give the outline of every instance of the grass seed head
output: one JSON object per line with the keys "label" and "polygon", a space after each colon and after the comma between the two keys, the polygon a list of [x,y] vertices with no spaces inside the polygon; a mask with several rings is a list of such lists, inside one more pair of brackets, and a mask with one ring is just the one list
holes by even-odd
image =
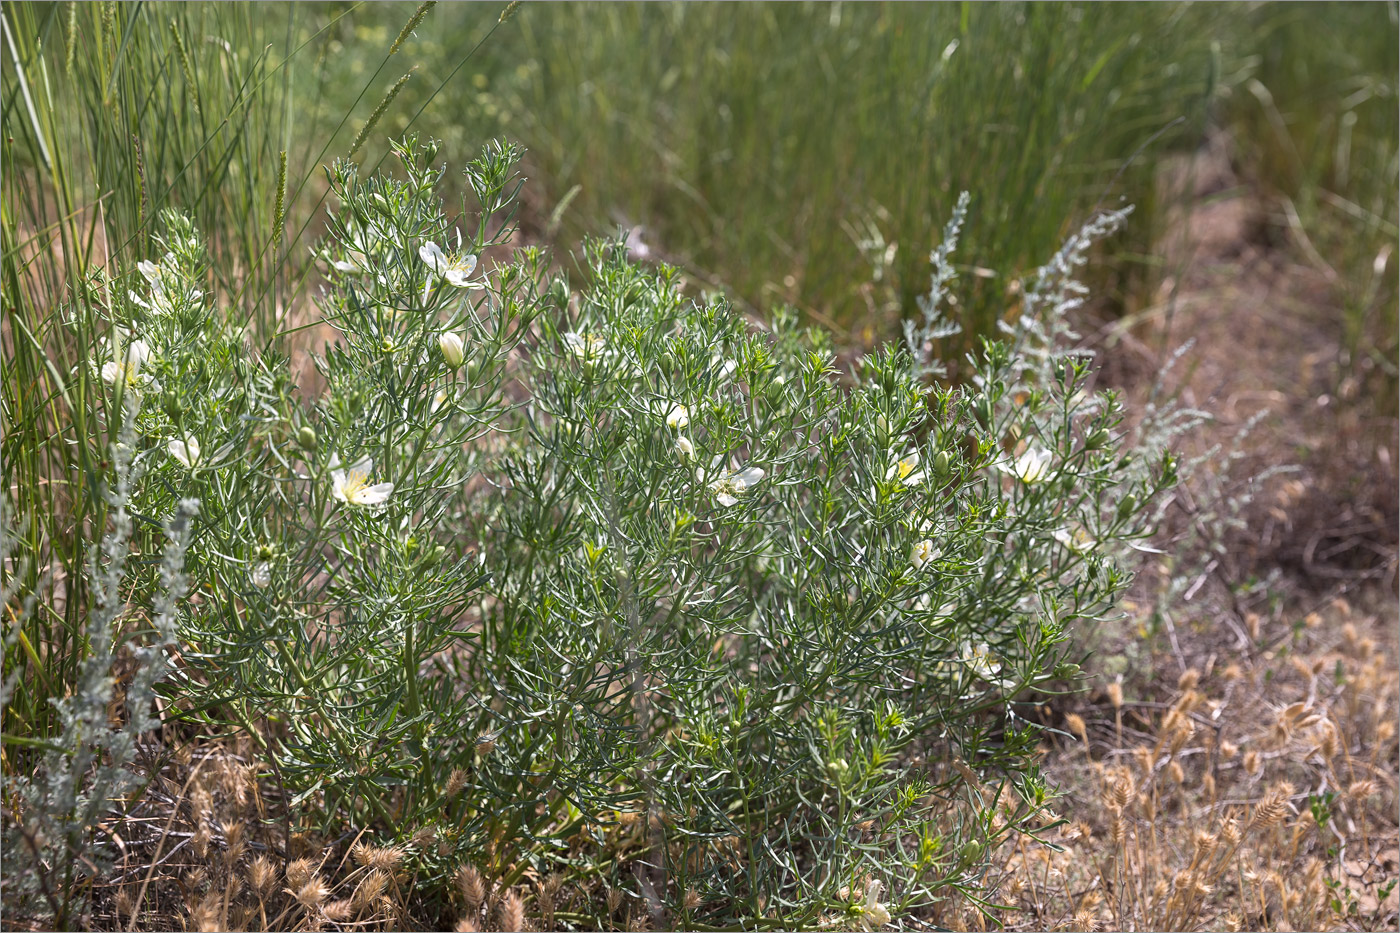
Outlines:
{"label": "grass seed head", "polygon": [[457,887],[469,907],[474,911],[479,909],[486,896],[485,884],[480,873],[474,865],[465,865],[458,870],[456,877]]}

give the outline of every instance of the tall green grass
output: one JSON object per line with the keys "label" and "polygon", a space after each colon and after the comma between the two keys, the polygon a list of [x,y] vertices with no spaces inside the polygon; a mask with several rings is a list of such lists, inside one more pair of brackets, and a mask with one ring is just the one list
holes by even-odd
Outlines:
{"label": "tall green grass", "polygon": [[1249,21],[1260,61],[1253,78],[1227,108],[1227,119],[1243,152],[1242,162],[1273,208],[1272,225],[1306,261],[1321,269],[1330,282],[1341,313],[1337,322],[1346,356],[1338,367],[1339,381],[1352,380],[1383,413],[1396,413],[1398,308],[1396,244],[1400,236],[1400,104],[1396,96],[1400,75],[1400,7],[1393,3],[1272,4],[1252,11]]}
{"label": "tall green grass", "polygon": [[[1056,246],[1095,205],[1139,201],[1141,210],[1121,249],[1135,256],[1148,253],[1154,213],[1142,202],[1153,161],[1168,147],[1194,144],[1222,78],[1221,51],[1210,42],[1220,11],[1175,5],[975,4],[582,4],[528,4],[488,56],[428,108],[432,125],[505,132],[526,144],[546,192],[536,225],[543,234],[561,226],[566,241],[583,232],[644,223],[643,239],[705,281],[724,284],[754,307],[793,299],[815,319],[842,324],[859,340],[894,331],[928,285],[928,252],[961,190],[972,192],[973,207],[965,254],[982,276],[960,312],[971,333],[989,333],[1008,308],[1011,282]],[[426,70],[446,64],[481,14],[466,4],[438,8],[422,45]],[[357,15],[366,30],[395,14],[376,6]]]}
{"label": "tall green grass", "polygon": [[[87,358],[108,330],[117,296],[125,296],[139,260],[160,260],[156,244],[163,208],[183,210],[206,233],[211,257],[202,288],[233,313],[250,342],[265,346],[296,329],[311,263],[309,231],[327,190],[319,168],[350,150],[357,135],[369,135],[396,76],[388,66],[405,42],[379,42],[375,52],[356,50],[365,73],[350,87],[337,87],[338,110],[320,107],[336,28],[355,6],[323,11],[299,4],[105,3],[5,3],[3,14],[3,183],[0,264],[5,362],[0,390],[8,514],[20,525],[23,544],[21,592],[37,596],[39,608],[5,650],[5,671],[19,676],[18,690],[4,712],[5,749],[40,741],[55,728],[51,698],[66,695],[87,652],[83,621],[90,605],[84,568],[87,539],[105,524],[106,505],[100,486],[111,439],[87,414],[102,407],[97,371],[104,361]],[[156,522],[138,517],[137,544],[160,540]],[[403,11],[400,28],[415,15],[412,7]]]}

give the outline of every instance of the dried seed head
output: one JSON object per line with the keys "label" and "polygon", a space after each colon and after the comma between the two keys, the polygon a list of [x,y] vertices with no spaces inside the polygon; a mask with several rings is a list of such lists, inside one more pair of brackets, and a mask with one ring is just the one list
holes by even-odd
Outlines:
{"label": "dried seed head", "polygon": [[351,920],[355,915],[356,911],[350,900],[341,899],[326,903],[322,910],[326,918],[334,922],[345,922]]}
{"label": "dried seed head", "polygon": [[622,903],[624,895],[621,890],[609,886],[606,890],[606,901],[607,911],[610,916],[616,913]]}
{"label": "dried seed head", "polygon": [[1124,810],[1134,795],[1135,791],[1134,783],[1131,775],[1125,771],[1121,771],[1118,778],[1111,787],[1111,805],[1120,811]]}
{"label": "dried seed head", "polygon": [[293,889],[299,889],[311,879],[315,871],[315,865],[310,859],[300,858],[292,861],[286,866],[285,873],[288,885]]}
{"label": "dried seed head", "polygon": [[1115,710],[1121,708],[1123,704],[1123,694],[1121,684],[1115,681],[1106,685],[1106,691],[1109,701]]}
{"label": "dried seed head", "polygon": [[1329,720],[1325,720],[1321,729],[1319,750],[1326,761],[1331,761],[1339,756],[1342,749],[1341,737],[1338,728]]}
{"label": "dried seed head", "polygon": [[1070,732],[1079,737],[1079,739],[1087,744],[1087,728],[1084,719],[1076,713],[1068,713],[1066,716],[1066,724]]}
{"label": "dried seed head", "polygon": [[217,933],[223,929],[219,921],[221,912],[220,907],[220,897],[216,894],[210,894],[196,902],[190,913],[189,928],[212,933]]}
{"label": "dried seed head", "polygon": [[189,890],[197,891],[203,888],[206,884],[208,880],[208,875],[207,870],[203,865],[198,865],[186,872],[183,878],[185,888]]}
{"label": "dried seed head", "polygon": [[1219,745],[1219,752],[1221,759],[1227,761],[1231,760],[1237,755],[1239,750],[1236,744],[1226,741],[1221,741]]}
{"label": "dried seed head", "polygon": [[1238,822],[1234,818],[1225,820],[1220,831],[1220,837],[1227,846],[1232,848],[1238,845],[1241,840],[1242,834]]}
{"label": "dried seed head", "polygon": [[313,876],[294,890],[289,890],[301,906],[308,911],[314,910],[322,904],[331,893],[318,874]]}
{"label": "dried seed head", "polygon": [[1097,929],[1097,920],[1092,912],[1081,910],[1074,915],[1070,928],[1074,931],[1079,931],[1079,933],[1094,933]]}
{"label": "dried seed head", "polygon": [[1377,783],[1371,780],[1366,779],[1354,782],[1347,788],[1347,795],[1351,800],[1359,802],[1363,801],[1377,792]]}
{"label": "dried seed head", "polygon": [[362,912],[373,904],[388,888],[390,880],[389,875],[382,871],[375,869],[370,871],[363,877],[353,893],[351,903],[356,913]]}
{"label": "dried seed head", "polygon": [[478,755],[484,758],[490,755],[496,746],[497,735],[487,733],[478,736],[475,747]]}
{"label": "dried seed head", "polygon": [[1262,768],[1262,761],[1257,751],[1251,749],[1244,754],[1243,765],[1245,771],[1252,776],[1259,774]]}
{"label": "dried seed head", "polygon": [[1181,674],[1178,680],[1178,690],[1183,692],[1192,691],[1198,684],[1200,680],[1200,672],[1193,668],[1189,668]]}
{"label": "dried seed head", "polygon": [[473,911],[478,910],[485,899],[486,893],[484,882],[480,873],[473,865],[465,865],[458,870],[456,878],[457,886],[467,904]]}
{"label": "dried seed head", "polygon": [[1179,785],[1184,784],[1185,780],[1184,770],[1178,761],[1173,760],[1168,767],[1169,776],[1173,782]]}
{"label": "dried seed head", "polygon": [[444,794],[449,799],[454,798],[465,787],[468,775],[465,770],[458,768],[454,768],[451,772],[444,788]]}
{"label": "dried seed head", "polygon": [[699,907],[701,903],[700,895],[692,888],[688,888],[684,893],[682,901],[682,908],[687,911],[692,911]]}
{"label": "dried seed head", "polygon": [[118,915],[123,918],[130,918],[136,911],[137,904],[135,895],[129,886],[123,886],[120,890],[115,901],[115,905]]}
{"label": "dried seed head", "polygon": [[463,916],[458,922],[455,928],[456,933],[479,933],[479,928],[474,920],[470,917]]}
{"label": "dried seed head", "polygon": [[1202,779],[1202,793],[1207,799],[1214,800],[1216,793],[1216,782],[1213,774],[1207,773]]}
{"label": "dried seed head", "polygon": [[237,863],[246,851],[246,841],[244,837],[244,825],[240,822],[232,821],[223,823],[220,828],[225,838],[226,849],[225,854],[226,863],[231,866]]}
{"label": "dried seed head", "polygon": [[1288,802],[1293,792],[1293,787],[1284,781],[1268,791],[1263,799],[1255,808],[1251,821],[1251,827],[1266,827],[1281,821],[1288,811]]}
{"label": "dried seed head", "polygon": [[436,841],[436,828],[430,825],[422,827],[416,831],[410,843],[419,848],[428,848]]}
{"label": "dried seed head", "polygon": [[371,847],[366,852],[366,865],[371,868],[380,870],[392,874],[400,865],[405,855],[405,849],[401,846]]}
{"label": "dried seed head", "polygon": [[501,931],[525,931],[525,911],[523,902],[514,891],[508,891],[503,898],[498,909],[498,920]]}

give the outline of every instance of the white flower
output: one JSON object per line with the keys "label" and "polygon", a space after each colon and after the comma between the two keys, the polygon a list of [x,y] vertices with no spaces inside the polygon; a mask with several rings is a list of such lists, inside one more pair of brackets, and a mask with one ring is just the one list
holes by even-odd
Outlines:
{"label": "white flower", "polygon": [[905,485],[917,485],[923,482],[926,472],[917,469],[921,457],[917,451],[912,451],[895,461],[889,468],[885,477],[887,481],[896,479]]}
{"label": "white flower", "polygon": [[200,461],[201,449],[198,439],[191,435],[185,435],[184,439],[173,439],[168,442],[168,449],[170,454],[188,469],[194,469]]}
{"label": "white flower", "polygon": [[464,360],[464,340],[456,333],[444,332],[439,335],[438,340],[441,352],[448,366],[454,370],[461,366]]}
{"label": "white flower", "polygon": [[688,437],[684,435],[678,435],[676,441],[675,446],[679,456],[683,459],[689,459],[693,457],[695,453],[695,447]]}
{"label": "white flower", "polygon": [[[741,469],[736,466],[722,473],[715,479],[709,482],[708,486],[722,506],[728,507],[737,504],[739,496],[762,480],[766,474],[761,468],[751,467]],[[711,463],[712,472],[722,463],[722,456],[716,456]],[[704,471],[697,469],[697,477],[704,481]]]}
{"label": "white flower", "polygon": [[103,365],[101,375],[103,381],[134,396],[139,396],[139,390],[149,382],[148,378],[141,373],[142,366],[149,361],[151,354],[147,343],[140,339],[133,340],[122,350],[119,333],[117,343],[114,344],[113,360]]}
{"label": "white flower", "polygon": [[910,562],[916,572],[922,570],[926,564],[940,556],[940,552],[928,538],[915,543],[911,549]]}
{"label": "white flower", "polygon": [[666,423],[669,427],[678,429],[686,427],[689,423],[689,414],[686,406],[677,404],[671,410],[666,418]]}
{"label": "white flower", "polygon": [[973,644],[968,643],[963,645],[961,652],[961,657],[964,663],[978,676],[985,680],[992,681],[1001,670],[1001,663],[991,655],[988,646],[984,643]]}
{"label": "white flower", "polygon": [[137,263],[137,269],[149,283],[153,285],[159,283],[161,272],[158,264],[147,260],[142,260]]}
{"label": "white flower", "polygon": [[456,287],[465,288],[470,286],[469,278],[477,266],[477,257],[472,254],[446,254],[434,241],[426,241],[419,249],[420,258],[436,273],[446,279],[448,283]]}
{"label": "white flower", "polygon": [[1072,529],[1066,528],[1055,529],[1052,533],[1053,538],[1074,554],[1083,555],[1088,553],[1096,547],[1097,543],[1085,530],[1081,525]]}
{"label": "white flower", "polygon": [[861,922],[864,929],[868,931],[878,930],[889,924],[892,918],[887,908],[878,902],[882,887],[882,882],[874,879],[868,883],[865,902],[863,906]]}
{"label": "white flower", "polygon": [[565,343],[572,353],[585,362],[593,362],[610,356],[612,351],[607,348],[605,339],[599,335],[573,332],[569,332],[564,335]]}
{"label": "white flower", "polygon": [[367,485],[368,478],[373,469],[373,462],[367,457],[363,457],[348,470],[340,469],[338,459],[333,459],[331,463],[333,493],[336,499],[349,505],[372,506],[385,502],[393,491],[394,483],[381,483],[373,486]]}
{"label": "white flower", "polygon": [[719,375],[721,379],[726,378],[734,372],[738,365],[736,361],[732,359],[722,359],[716,354],[711,361],[711,366],[717,366],[719,369]]}
{"label": "white flower", "polygon": [[256,587],[263,588],[267,588],[271,583],[271,564],[267,561],[260,561],[253,569],[251,575],[251,580]]}
{"label": "white flower", "polygon": [[1027,484],[1033,484],[1049,477],[1053,455],[1043,447],[1033,446],[1011,461],[1007,469]]}
{"label": "white flower", "polygon": [[364,271],[360,264],[349,259],[343,260],[331,260],[330,264],[336,271],[347,274],[357,274]]}

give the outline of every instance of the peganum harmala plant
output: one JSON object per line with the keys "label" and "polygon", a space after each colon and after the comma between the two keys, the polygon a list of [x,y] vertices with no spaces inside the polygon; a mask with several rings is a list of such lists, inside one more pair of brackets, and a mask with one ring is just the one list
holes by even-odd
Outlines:
{"label": "peganum harmala plant", "polygon": [[[780,310],[768,327],[747,322],[720,299],[692,300],[674,269],[634,266],[619,243],[591,245],[577,290],[533,248],[508,250],[518,182],[514,147],[491,144],[464,172],[478,212],[446,217],[435,144],[397,144],[401,175],[362,177],[347,163],[328,172],[338,204],[319,254],[328,283],[316,302],[336,338],[314,357],[315,383],[293,386],[284,350],[248,347],[236,310],[207,295],[204,247],[187,220],[167,214],[164,253],[123,281],[93,283],[113,311],[103,412],[129,412],[138,435],[134,514],[169,514],[180,499],[199,498],[185,565],[196,585],[180,616],[180,669],[164,687],[184,719],[257,735],[292,794],[293,817],[327,832],[371,827],[406,847],[430,910],[451,914],[450,879],[467,864],[502,886],[555,871],[630,893],[657,925],[791,928],[866,925],[930,911],[956,893],[981,901],[991,851],[1013,834],[1041,829],[1049,794],[1034,765],[1030,699],[1073,676],[1074,635],[1104,618],[1129,577],[1122,546],[1145,533],[1144,509],[1173,478],[1173,462],[1123,450],[1116,399],[1086,391],[1087,361],[1057,349],[1086,243],[1118,222],[1108,214],[1065,248],[1028,293],[1024,321],[969,361],[974,377],[956,388],[929,381],[962,204],[934,257],[934,287],[906,341],[839,368],[829,337]],[[487,250],[511,256],[486,268]]]}

